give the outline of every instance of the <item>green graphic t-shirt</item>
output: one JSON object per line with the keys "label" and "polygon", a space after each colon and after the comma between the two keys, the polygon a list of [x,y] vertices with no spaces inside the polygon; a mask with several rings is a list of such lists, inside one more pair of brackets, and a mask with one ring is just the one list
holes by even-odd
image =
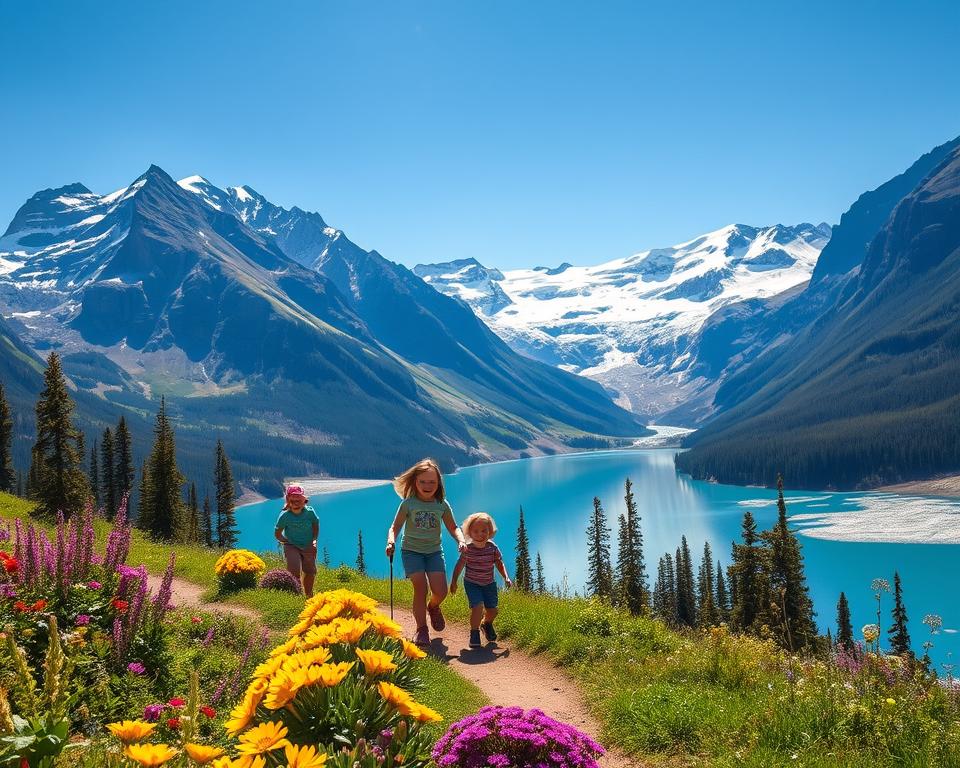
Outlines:
{"label": "green graphic t-shirt", "polygon": [[446,501],[438,502],[433,500],[425,502],[416,497],[409,497],[400,503],[398,513],[404,513],[405,519],[401,549],[424,554],[431,554],[441,550],[442,517],[447,513],[452,514],[452,508]]}
{"label": "green graphic t-shirt", "polygon": [[290,510],[283,511],[278,518],[276,529],[282,531],[286,539],[292,544],[301,548],[306,548],[311,546],[313,539],[313,527],[315,523],[319,527],[319,520],[313,508],[306,505],[299,514],[295,514]]}

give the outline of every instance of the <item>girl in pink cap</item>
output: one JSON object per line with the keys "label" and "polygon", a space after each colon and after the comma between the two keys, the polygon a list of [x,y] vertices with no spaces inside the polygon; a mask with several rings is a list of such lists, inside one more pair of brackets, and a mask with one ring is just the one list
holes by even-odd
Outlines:
{"label": "girl in pink cap", "polygon": [[275,537],[282,544],[288,571],[300,582],[302,571],[302,583],[304,592],[307,597],[312,596],[316,573],[317,541],[319,530],[319,520],[313,508],[307,505],[308,500],[301,485],[289,485],[285,492],[285,504],[277,521],[275,529]]}

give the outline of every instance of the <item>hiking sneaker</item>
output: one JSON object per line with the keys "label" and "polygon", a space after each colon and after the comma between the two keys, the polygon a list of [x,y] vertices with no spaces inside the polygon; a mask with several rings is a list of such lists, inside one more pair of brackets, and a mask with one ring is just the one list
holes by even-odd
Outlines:
{"label": "hiking sneaker", "polygon": [[433,606],[427,605],[427,611],[430,618],[430,622],[433,629],[438,632],[444,630],[445,626],[445,620],[439,605]]}
{"label": "hiking sneaker", "polygon": [[478,648],[482,647],[479,629],[471,629],[469,635],[469,644],[470,648]]}
{"label": "hiking sneaker", "polygon": [[492,642],[496,641],[498,636],[491,622],[484,622],[481,626],[484,632],[487,641]]}
{"label": "hiking sneaker", "polygon": [[430,646],[430,639],[429,632],[426,626],[418,628],[416,633],[414,643],[421,648],[426,648]]}

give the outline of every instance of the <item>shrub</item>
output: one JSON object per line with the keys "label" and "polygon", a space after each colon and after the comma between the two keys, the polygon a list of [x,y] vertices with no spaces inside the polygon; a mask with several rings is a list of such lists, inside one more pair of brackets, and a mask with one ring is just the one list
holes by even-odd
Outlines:
{"label": "shrub", "polygon": [[302,588],[300,582],[288,571],[284,569],[272,569],[264,574],[259,583],[259,587],[263,589],[270,589],[289,592],[296,594],[302,594]]}
{"label": "shrub", "polygon": [[252,589],[257,585],[257,576],[267,568],[264,562],[258,555],[248,550],[242,549],[233,549],[222,555],[215,564],[214,568],[218,581],[219,588],[222,593],[234,592],[244,589]]}
{"label": "shrub", "polygon": [[553,768],[597,768],[596,758],[604,753],[604,749],[591,738],[571,726],[558,722],[536,709],[525,711],[520,708],[484,707],[476,714],[454,723],[434,747],[432,755],[440,768],[471,768],[549,765]]}
{"label": "shrub", "polygon": [[613,608],[597,599],[590,599],[573,624],[573,629],[577,632],[584,635],[593,635],[603,637],[612,636],[617,616]]}

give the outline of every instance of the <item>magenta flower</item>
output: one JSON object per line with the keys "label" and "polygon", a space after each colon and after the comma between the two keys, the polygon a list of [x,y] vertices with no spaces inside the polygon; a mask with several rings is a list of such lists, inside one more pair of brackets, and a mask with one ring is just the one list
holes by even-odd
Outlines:
{"label": "magenta flower", "polygon": [[135,675],[143,675],[146,671],[145,666],[139,662],[132,662],[127,665],[128,671]]}
{"label": "magenta flower", "polygon": [[143,719],[148,722],[157,722],[160,718],[164,710],[164,705],[158,704],[152,704],[146,706],[144,710]]}
{"label": "magenta flower", "polygon": [[89,589],[94,590],[98,590],[102,588],[102,584],[100,582],[93,580],[95,581],[89,581],[86,585]]}
{"label": "magenta flower", "polygon": [[75,622],[75,626],[84,626],[89,625],[90,621],[90,616],[85,614],[81,614],[76,617]]}

